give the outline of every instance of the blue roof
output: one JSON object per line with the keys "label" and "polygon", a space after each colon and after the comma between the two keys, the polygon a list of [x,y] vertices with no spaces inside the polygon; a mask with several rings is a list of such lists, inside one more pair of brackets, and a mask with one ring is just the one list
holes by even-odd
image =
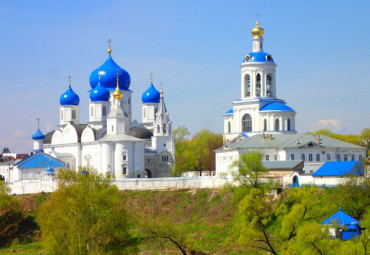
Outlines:
{"label": "blue roof", "polygon": [[50,163],[49,165],[46,169],[45,172],[52,173],[50,172],[54,172],[54,169],[51,165]]}
{"label": "blue roof", "polygon": [[336,213],[327,219],[322,222],[321,224],[331,224],[336,223],[336,224],[344,226],[349,225],[359,225],[360,223],[359,221],[347,214],[342,211],[342,208],[340,208],[340,210]]}
{"label": "blue roof", "polygon": [[226,112],[225,113],[224,115],[233,115],[234,113],[233,108],[232,108]]}
{"label": "blue roof", "polygon": [[[271,61],[266,60],[268,55],[272,56],[270,54],[263,52],[252,52],[248,54],[250,57],[249,61],[248,62],[274,62],[273,58],[271,56]],[[242,62],[246,62],[244,58],[244,61]]]}
{"label": "blue roof", "polygon": [[44,133],[43,135],[42,133],[39,128],[38,128],[36,132],[32,135],[32,139],[35,140],[44,139],[45,137]]}
{"label": "blue roof", "polygon": [[279,111],[290,112],[294,112],[294,110],[290,107],[284,104],[280,103],[269,103],[271,104],[267,104],[262,107],[261,107],[260,111]]}
{"label": "blue roof", "polygon": [[160,93],[154,86],[152,82],[150,86],[142,95],[142,102],[145,103],[159,103],[160,99]]}
{"label": "blue roof", "polygon": [[311,176],[336,176],[357,175],[363,175],[363,165],[362,167],[360,163],[358,165],[359,161],[336,161],[334,162],[326,162]]}
{"label": "blue roof", "polygon": [[249,137],[244,131],[241,135],[247,138]]}
{"label": "blue roof", "polygon": [[78,105],[80,100],[78,95],[73,91],[70,85],[69,85],[68,89],[61,95],[60,100],[60,104],[63,105]]}
{"label": "blue roof", "polygon": [[97,86],[94,89],[90,90],[90,94],[89,96],[91,101],[94,102],[105,101],[109,101],[110,97],[110,92],[103,86],[102,86],[100,82],[99,82]]}
{"label": "blue roof", "polygon": [[90,76],[90,85],[93,89],[98,85],[99,81],[99,73],[101,77],[100,83],[107,89],[110,90],[115,90],[117,83],[117,71],[119,78],[119,88],[122,90],[128,90],[131,81],[129,73],[125,70],[115,63],[110,54],[109,53],[107,60],[99,67],[92,72]]}
{"label": "blue roof", "polygon": [[45,168],[49,166],[51,164],[52,167],[63,167],[65,166],[64,162],[47,154],[43,152],[38,152],[18,162],[16,165],[19,168]]}

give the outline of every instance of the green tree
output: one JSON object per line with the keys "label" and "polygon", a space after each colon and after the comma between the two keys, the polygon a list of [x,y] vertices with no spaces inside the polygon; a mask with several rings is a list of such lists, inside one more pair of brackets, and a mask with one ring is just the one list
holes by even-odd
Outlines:
{"label": "green tree", "polygon": [[268,169],[264,168],[262,163],[262,159],[263,155],[259,152],[251,152],[246,154],[242,154],[238,160],[233,162],[230,166],[231,169],[236,169],[237,171],[235,176],[235,180],[239,182],[242,186],[246,187],[251,186],[255,188],[263,188],[267,183],[261,180],[261,175],[268,173]]}
{"label": "green tree", "polygon": [[39,211],[38,220],[42,233],[42,243],[50,254],[131,254],[135,252],[135,244],[129,233],[130,227],[127,214],[123,206],[120,194],[116,186],[111,185],[110,179],[97,174],[92,171],[88,174],[81,174],[71,170],[61,170],[58,174],[59,183],[58,190],[51,195],[51,199],[43,204]]}
{"label": "green tree", "polygon": [[367,149],[368,155],[370,155],[370,128],[365,128],[361,133],[359,138],[360,140],[360,145],[366,147]]}
{"label": "green tree", "polygon": [[9,194],[11,190],[4,182],[0,180],[0,247],[10,241],[12,235],[17,232],[19,224],[20,224],[23,218],[22,216],[21,203],[20,199],[14,196],[10,196]]}

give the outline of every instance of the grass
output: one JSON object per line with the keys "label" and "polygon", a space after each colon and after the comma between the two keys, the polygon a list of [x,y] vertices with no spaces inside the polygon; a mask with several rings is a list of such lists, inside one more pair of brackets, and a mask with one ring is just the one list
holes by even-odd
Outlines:
{"label": "grass", "polygon": [[42,252],[42,247],[40,243],[41,242],[35,242],[23,244],[21,244],[16,241],[14,241],[11,245],[10,247],[2,248],[0,248],[0,254],[40,254],[41,250]]}

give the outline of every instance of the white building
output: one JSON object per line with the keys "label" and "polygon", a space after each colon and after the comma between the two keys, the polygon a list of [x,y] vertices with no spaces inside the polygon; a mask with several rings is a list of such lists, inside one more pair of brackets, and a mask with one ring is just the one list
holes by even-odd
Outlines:
{"label": "white building", "polygon": [[223,115],[224,119],[224,146],[216,151],[216,175],[223,175],[228,174],[234,169],[229,169],[229,165],[234,161],[239,159],[241,154],[251,151],[259,151],[264,154],[264,161],[278,161],[301,160],[305,163],[303,170],[305,174],[313,174],[325,161],[353,161],[365,158],[366,149],[362,147],[325,136],[299,135],[295,129],[295,117],[296,113],[291,107],[287,106],[284,100],[277,98],[276,64],[271,55],[263,51],[263,37],[264,31],[257,22],[251,32],[253,36],[253,51],[246,55],[241,66],[241,98],[232,102],[233,107]]}
{"label": "white building", "polygon": [[[47,154],[65,163],[66,167],[77,170],[82,167],[91,167],[104,174],[111,174],[115,179],[130,178],[159,177],[167,177],[174,162],[174,141],[172,137],[172,125],[164,102],[163,91],[157,92],[152,82],[149,88],[142,96],[143,125],[136,121],[132,121],[132,107],[131,96],[133,92],[129,89],[130,85],[130,74],[114,62],[111,56],[111,48],[109,47],[107,60],[99,67],[91,73],[90,78],[91,89],[89,93],[89,122],[85,124],[80,124],[79,96],[72,90],[71,83],[65,93],[61,95],[59,108],[60,122],[56,129],[44,136],[39,129],[33,136],[35,153],[43,151]],[[39,175],[32,175],[36,179]],[[20,174],[20,179],[25,175]],[[28,179],[32,177],[27,175]]]}

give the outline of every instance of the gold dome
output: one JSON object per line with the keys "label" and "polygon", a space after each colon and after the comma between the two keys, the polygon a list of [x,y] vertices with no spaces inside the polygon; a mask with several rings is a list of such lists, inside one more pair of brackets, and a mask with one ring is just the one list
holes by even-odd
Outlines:
{"label": "gold dome", "polygon": [[118,73],[117,76],[117,85],[115,91],[113,93],[113,97],[116,99],[121,99],[123,97],[123,93],[121,91],[119,87],[119,82]]}
{"label": "gold dome", "polygon": [[163,90],[161,88],[160,93],[161,94],[163,94]]}
{"label": "gold dome", "polygon": [[256,27],[251,30],[251,32],[254,38],[260,38],[262,37],[264,33],[264,29],[259,27],[259,21],[256,22]]}

